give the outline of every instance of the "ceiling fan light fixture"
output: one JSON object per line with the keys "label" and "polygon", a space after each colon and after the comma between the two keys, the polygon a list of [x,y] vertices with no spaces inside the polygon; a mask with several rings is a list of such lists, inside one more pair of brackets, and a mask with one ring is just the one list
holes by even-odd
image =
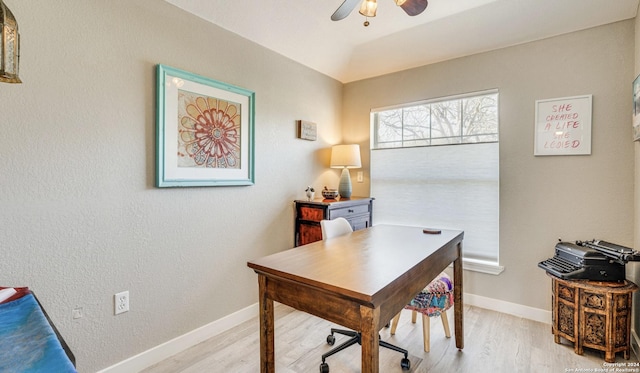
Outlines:
{"label": "ceiling fan light fixture", "polygon": [[397,6],[401,7],[409,16],[415,16],[420,14],[427,8],[428,4],[428,0],[394,0]]}
{"label": "ceiling fan light fixture", "polygon": [[359,13],[366,17],[375,17],[376,15],[377,5],[376,0],[363,0]]}

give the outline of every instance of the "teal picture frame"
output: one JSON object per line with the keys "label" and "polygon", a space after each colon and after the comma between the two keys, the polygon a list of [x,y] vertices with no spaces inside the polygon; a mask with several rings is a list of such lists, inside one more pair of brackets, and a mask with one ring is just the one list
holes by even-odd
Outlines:
{"label": "teal picture frame", "polygon": [[165,65],[157,64],[156,166],[156,187],[248,186],[255,184],[255,92]]}

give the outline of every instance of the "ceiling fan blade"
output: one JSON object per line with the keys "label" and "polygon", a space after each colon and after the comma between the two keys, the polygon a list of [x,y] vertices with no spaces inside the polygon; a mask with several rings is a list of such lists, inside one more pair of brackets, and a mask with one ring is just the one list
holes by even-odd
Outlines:
{"label": "ceiling fan blade", "polygon": [[406,0],[403,4],[399,5],[409,16],[415,16],[421,13],[426,9],[428,4],[428,0]]}
{"label": "ceiling fan blade", "polygon": [[353,10],[361,0],[345,0],[338,8],[333,14],[331,17],[332,20],[335,21],[341,20],[347,17]]}

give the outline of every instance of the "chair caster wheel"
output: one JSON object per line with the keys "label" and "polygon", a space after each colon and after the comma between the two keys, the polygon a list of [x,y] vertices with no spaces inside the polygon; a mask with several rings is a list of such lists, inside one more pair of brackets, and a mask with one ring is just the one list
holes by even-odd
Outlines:
{"label": "chair caster wheel", "polygon": [[319,368],[320,372],[321,373],[329,373],[329,367],[327,363],[321,363]]}
{"label": "chair caster wheel", "polygon": [[401,360],[401,364],[402,370],[409,370],[410,368],[410,360],[408,358],[404,358]]}
{"label": "chair caster wheel", "polygon": [[[333,344],[334,346],[335,340],[335,336],[333,334],[329,334],[331,335],[328,335],[326,340],[328,344],[332,346]],[[328,373],[328,370],[327,371]]]}

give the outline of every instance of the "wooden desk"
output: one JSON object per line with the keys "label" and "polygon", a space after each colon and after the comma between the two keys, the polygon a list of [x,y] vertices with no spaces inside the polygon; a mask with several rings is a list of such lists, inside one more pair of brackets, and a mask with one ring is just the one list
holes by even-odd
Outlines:
{"label": "wooden desk", "polygon": [[464,233],[460,231],[443,230],[439,235],[423,234],[422,228],[386,225],[379,225],[328,240],[316,242],[248,262],[248,266],[258,273],[260,318],[260,359],[261,373],[275,373],[274,340],[274,301],[279,302],[362,333],[362,373],[379,373],[379,330],[390,320],[420,291],[452,262],[454,271],[455,331],[456,346],[460,349],[464,348],[463,335],[463,321],[462,241]]}

